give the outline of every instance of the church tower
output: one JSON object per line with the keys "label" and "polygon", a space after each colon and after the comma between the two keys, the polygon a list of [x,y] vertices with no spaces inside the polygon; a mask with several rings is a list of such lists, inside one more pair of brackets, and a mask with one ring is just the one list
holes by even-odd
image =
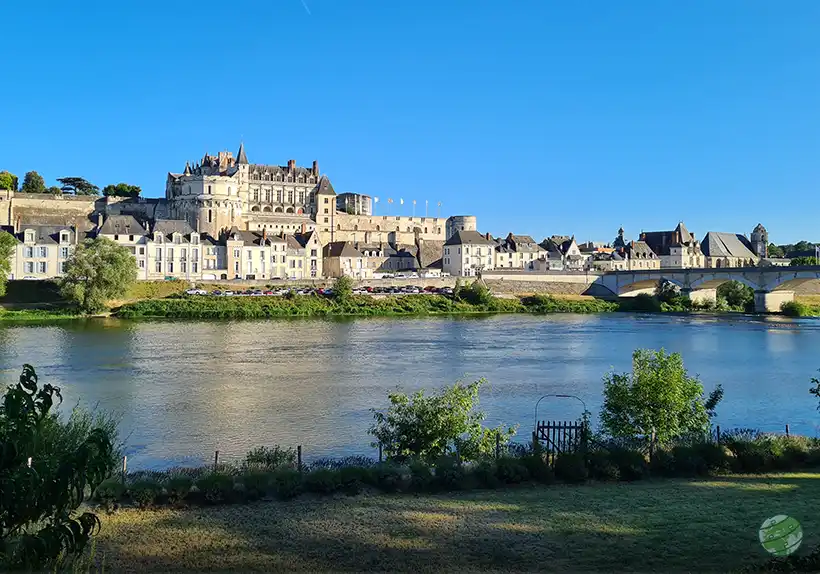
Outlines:
{"label": "church tower", "polygon": [[759,223],[754,229],[751,234],[751,244],[753,253],[761,258],[768,258],[768,247],[769,243],[767,230]]}

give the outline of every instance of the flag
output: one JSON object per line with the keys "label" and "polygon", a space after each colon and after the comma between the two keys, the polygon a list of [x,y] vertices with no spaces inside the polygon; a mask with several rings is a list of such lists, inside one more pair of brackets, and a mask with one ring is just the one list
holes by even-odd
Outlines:
{"label": "flag", "polygon": [[439,206],[437,207],[441,207],[442,203],[442,202],[439,201],[437,205]]}
{"label": "flag", "polygon": [[415,198],[413,201],[412,199],[412,204],[415,206],[417,202],[416,202]]}
{"label": "flag", "polygon": [[394,201],[390,198],[387,199],[388,203],[392,204],[393,202]]}
{"label": "flag", "polygon": [[378,197],[374,197],[374,202],[377,203],[379,202],[379,198]]}
{"label": "flag", "polygon": [[403,205],[403,200],[404,199],[400,198],[400,205]]}

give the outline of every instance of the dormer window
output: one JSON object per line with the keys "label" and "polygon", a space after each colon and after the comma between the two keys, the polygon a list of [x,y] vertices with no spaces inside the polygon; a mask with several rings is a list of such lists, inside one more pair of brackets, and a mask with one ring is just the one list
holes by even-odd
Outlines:
{"label": "dormer window", "polygon": [[35,241],[35,234],[33,230],[26,230],[25,233],[24,237],[24,241],[27,243],[34,243]]}
{"label": "dormer window", "polygon": [[173,242],[176,244],[181,244],[182,241],[181,238],[180,234],[176,233],[175,233],[173,237]]}
{"label": "dormer window", "polygon": [[192,234],[191,237],[191,243],[194,244],[198,244],[199,242],[199,236],[195,234]]}
{"label": "dormer window", "polygon": [[161,240],[163,239],[162,234],[158,233],[154,233],[155,237],[154,238],[156,243],[160,243],[164,242]]}
{"label": "dormer window", "polygon": [[60,243],[68,243],[69,241],[69,233],[67,232],[61,232],[60,235]]}

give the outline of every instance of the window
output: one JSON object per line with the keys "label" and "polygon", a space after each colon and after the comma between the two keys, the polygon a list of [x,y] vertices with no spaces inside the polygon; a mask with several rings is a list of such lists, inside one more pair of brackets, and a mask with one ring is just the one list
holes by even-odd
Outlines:
{"label": "window", "polygon": [[328,208],[324,208],[324,214],[328,214],[329,212]]}
{"label": "window", "polygon": [[[191,237],[191,243],[194,244],[199,244],[199,236],[195,234],[194,233]],[[195,251],[196,253],[196,250]]]}
{"label": "window", "polygon": [[143,247],[139,247],[139,254],[141,255],[145,255],[145,248]]}
{"label": "window", "polygon": [[209,194],[213,193],[212,192],[212,186],[210,185],[208,185],[207,192]]}
{"label": "window", "polygon": [[139,267],[140,269],[144,269],[145,267],[145,260],[139,260]]}
{"label": "window", "polygon": [[311,257],[316,257],[317,255],[317,251],[316,249],[312,249],[311,252]]}
{"label": "window", "polygon": [[233,252],[233,256],[234,258],[238,258],[242,255],[241,254],[239,249],[234,249]]}
{"label": "window", "polygon": [[249,250],[245,253],[247,253],[247,259],[250,260],[252,259],[252,255],[253,255],[251,250]]}
{"label": "window", "polygon": [[290,263],[290,267],[291,269],[295,269],[295,260],[291,260]]}
{"label": "window", "polygon": [[181,260],[181,266],[180,268],[182,273],[186,273],[187,271],[187,262],[183,260],[182,262]]}
{"label": "window", "polygon": [[198,260],[199,258],[199,249],[194,248],[192,251],[192,257],[194,260]]}
{"label": "window", "polygon": [[37,264],[38,269],[38,273],[45,274],[46,272],[46,262],[38,262],[38,266]]}
{"label": "window", "polygon": [[208,222],[211,223],[212,221],[212,210],[209,209],[208,212]]}
{"label": "window", "polygon": [[181,237],[179,234],[175,234],[174,237],[173,242],[176,244],[181,244]]}
{"label": "window", "polygon": [[64,274],[65,272],[65,262],[63,261],[64,262],[59,262],[58,266],[59,272],[59,274]]}
{"label": "window", "polygon": [[29,243],[33,243],[35,241],[34,232],[30,230],[29,230],[25,232],[25,242]]}
{"label": "window", "polygon": [[292,189],[291,188],[288,192],[287,199],[288,197],[288,203],[293,203],[294,193]]}
{"label": "window", "polygon": [[184,248],[182,248],[180,252],[180,258],[181,260],[185,260],[187,257],[187,250]]}
{"label": "window", "polygon": [[28,273],[33,273],[34,271],[34,263],[32,262],[26,262],[24,266],[25,272]]}
{"label": "window", "polygon": [[329,202],[328,198],[324,198],[324,203],[326,204],[330,203]]}
{"label": "window", "polygon": [[253,190],[253,200],[256,202],[260,201],[259,200],[259,190],[255,190],[257,189]]}
{"label": "window", "polygon": [[324,223],[327,224],[328,222],[328,218],[326,217],[324,217]]}
{"label": "window", "polygon": [[60,238],[61,243],[65,243],[69,242],[69,234],[67,233],[61,233]]}
{"label": "window", "polygon": [[162,263],[161,261],[157,261],[156,263],[156,267],[155,268],[157,273],[162,273]]}
{"label": "window", "polygon": [[32,247],[26,247],[25,250],[25,257],[30,258],[34,257],[34,248]]}
{"label": "window", "polygon": [[301,269],[303,266],[303,262],[300,258],[300,260],[298,260],[298,267]]}
{"label": "window", "polygon": [[281,259],[281,262],[284,264],[286,261],[286,257],[283,255]]}
{"label": "window", "polygon": [[64,258],[62,259],[68,258],[69,254],[69,248],[67,247],[61,247],[60,250],[60,258]]}
{"label": "window", "polygon": [[239,272],[239,268],[240,264],[239,261],[235,261],[234,267],[234,271],[237,273]]}
{"label": "window", "polygon": [[168,271],[169,273],[173,273],[174,271],[174,264],[172,260],[169,260],[168,265]]}
{"label": "window", "polygon": [[157,248],[156,251],[156,257],[157,261],[161,261],[162,259],[162,250],[161,248]]}
{"label": "window", "polygon": [[114,241],[118,241],[119,240],[119,236],[120,235],[116,234],[114,236]]}
{"label": "window", "polygon": [[192,261],[192,271],[193,273],[197,273],[198,271],[198,264],[195,260],[193,263]]}
{"label": "window", "polygon": [[228,186],[228,194],[230,195],[232,192],[232,190],[230,186]]}
{"label": "window", "polygon": [[276,200],[278,203],[282,203],[282,190],[277,190],[276,193]]}
{"label": "window", "polygon": [[134,240],[134,235],[129,235],[129,242],[133,242]]}
{"label": "window", "polygon": [[39,257],[44,258],[48,257],[47,256],[47,251],[48,251],[47,247],[43,246],[42,245],[39,249]]}
{"label": "window", "polygon": [[168,254],[167,255],[169,260],[173,260],[174,258],[174,250],[173,248],[169,248],[168,250]]}
{"label": "window", "polygon": [[271,192],[270,190],[266,190],[265,193],[265,202],[270,203],[271,201]]}
{"label": "window", "polygon": [[260,250],[260,260],[264,261],[265,259],[265,254],[264,250]]}

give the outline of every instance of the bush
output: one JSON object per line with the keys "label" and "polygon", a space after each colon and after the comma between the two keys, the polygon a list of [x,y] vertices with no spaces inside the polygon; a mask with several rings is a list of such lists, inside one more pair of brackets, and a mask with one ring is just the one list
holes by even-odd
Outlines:
{"label": "bush", "polygon": [[482,460],[471,468],[469,473],[471,480],[475,487],[480,488],[485,488],[494,489],[502,485],[502,481],[499,479],[497,466],[494,461],[488,460]]}
{"label": "bush", "polygon": [[143,509],[151,507],[158,499],[162,492],[162,487],[158,481],[147,479],[136,481],[128,487],[128,492],[131,499],[138,508]]}
{"label": "bush", "polygon": [[773,469],[774,465],[771,451],[766,444],[765,438],[751,441],[745,440],[727,440],[725,443],[727,448],[731,451],[734,456],[734,461],[732,467],[732,471],[743,473],[762,473]]}
{"label": "bush", "polygon": [[432,470],[428,465],[420,461],[412,461],[409,466],[411,478],[411,488],[417,492],[425,492],[431,489],[434,478]]}
{"label": "bush", "polygon": [[324,495],[332,494],[341,489],[341,481],[340,472],[336,470],[324,469],[318,469],[305,474],[304,479],[304,487],[306,491]]}
{"label": "bush", "polygon": [[341,491],[350,496],[352,496],[360,493],[364,487],[372,482],[372,473],[370,468],[350,466],[339,469],[338,473],[339,481]]}
{"label": "bush", "polygon": [[109,478],[101,483],[97,488],[95,492],[95,497],[103,506],[109,512],[116,508],[117,504],[122,500],[125,492],[125,488],[120,478]]}
{"label": "bush", "polygon": [[433,478],[433,487],[437,490],[445,491],[458,490],[463,488],[467,474],[463,466],[459,460],[452,456],[444,456],[438,458],[435,464]]}
{"label": "bush", "polygon": [[381,491],[389,493],[396,492],[402,489],[405,483],[403,468],[387,463],[382,463],[373,467],[371,473],[372,484]]}
{"label": "bush", "polygon": [[263,468],[269,470],[274,470],[280,467],[288,467],[295,468],[297,461],[297,453],[295,449],[289,448],[284,448],[277,445],[273,447],[259,447],[252,450],[247,453],[244,463],[246,467],[250,467]]}
{"label": "bush", "polygon": [[526,468],[531,479],[543,484],[548,484],[554,482],[555,478],[555,474],[549,466],[543,455],[540,451],[528,453],[521,457],[521,462]]}
{"label": "bush", "polygon": [[638,480],[644,477],[647,471],[647,464],[643,454],[639,451],[630,449],[620,448],[615,448],[610,450],[609,457],[612,463],[617,467],[620,480],[631,481]]}
{"label": "bush", "polygon": [[594,451],[588,454],[588,472],[590,477],[596,480],[605,481],[616,481],[620,479],[620,472],[618,466],[610,460],[609,453],[605,451]]}
{"label": "bush", "polygon": [[166,489],[169,503],[174,504],[178,504],[184,501],[188,496],[193,485],[193,480],[190,476],[174,475],[169,478],[166,484]]}
{"label": "bush", "polygon": [[291,469],[281,469],[273,473],[272,478],[272,484],[273,490],[278,498],[282,500],[292,499],[300,494],[302,490],[302,476],[298,471]]}
{"label": "bush", "polygon": [[569,483],[579,483],[583,482],[587,479],[588,473],[585,459],[581,454],[575,453],[562,453],[557,456],[555,462],[555,474],[557,478]]}
{"label": "bush", "polygon": [[244,495],[247,500],[251,501],[260,499],[266,496],[270,490],[272,478],[270,471],[258,470],[246,472],[240,476],[239,481],[244,490]]}
{"label": "bush", "polygon": [[529,480],[530,476],[527,466],[519,459],[511,457],[501,457],[495,462],[497,478],[504,484],[518,484]]}
{"label": "bush", "polygon": [[203,476],[195,482],[196,486],[206,502],[213,504],[223,503],[232,501],[235,497],[235,488],[233,476],[225,473],[217,472],[212,472]]}

